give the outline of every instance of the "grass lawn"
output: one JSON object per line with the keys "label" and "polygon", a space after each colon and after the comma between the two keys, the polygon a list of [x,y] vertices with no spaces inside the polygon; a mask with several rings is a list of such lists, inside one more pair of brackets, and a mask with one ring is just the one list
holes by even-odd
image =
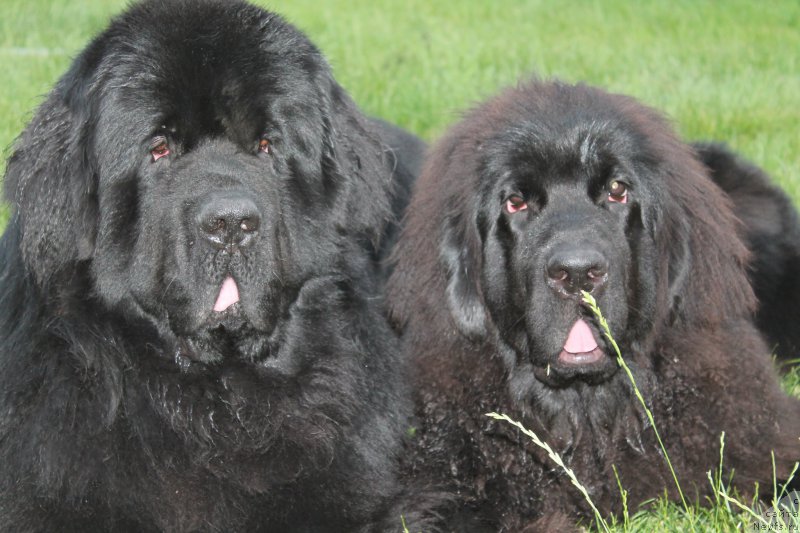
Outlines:
{"label": "grass lawn", "polygon": [[[794,0],[747,1],[743,0],[643,0],[639,2],[575,0],[461,0],[377,2],[373,0],[294,0],[268,3],[311,36],[329,58],[339,79],[365,111],[397,123],[432,141],[468,106],[529,74],[587,82],[632,95],[666,112],[686,139],[722,139],[763,167],[800,203],[800,2]],[[0,86],[0,143],[4,155],[40,100],[93,33],[126,4],[121,0],[1,0],[0,5],[0,71],[5,79]],[[748,517],[728,510],[726,504],[688,514],[662,503],[615,529],[630,531],[707,531],[748,529]],[[796,394],[800,391],[799,379],[794,375],[786,383]],[[0,228],[5,223],[8,209],[0,208]]]}

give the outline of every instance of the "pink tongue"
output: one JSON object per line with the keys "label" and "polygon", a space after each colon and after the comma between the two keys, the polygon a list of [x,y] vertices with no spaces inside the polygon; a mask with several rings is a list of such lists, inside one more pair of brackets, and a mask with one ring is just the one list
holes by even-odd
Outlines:
{"label": "pink tongue", "polygon": [[239,292],[235,281],[229,276],[224,280],[218,296],[213,308],[214,312],[222,312],[239,301]]}
{"label": "pink tongue", "polygon": [[573,326],[569,333],[563,349],[567,352],[572,354],[585,353],[595,350],[598,346],[590,328],[584,320],[579,319]]}

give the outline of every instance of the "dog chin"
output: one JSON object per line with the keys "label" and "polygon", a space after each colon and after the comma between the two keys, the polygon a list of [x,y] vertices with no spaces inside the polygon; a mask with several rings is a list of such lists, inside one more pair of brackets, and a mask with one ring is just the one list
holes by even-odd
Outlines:
{"label": "dog chin", "polygon": [[605,351],[598,347],[590,352],[582,353],[570,353],[563,350],[546,364],[534,364],[534,374],[537,380],[550,387],[557,388],[563,388],[571,386],[577,383],[596,385],[606,382],[614,376],[620,367]]}
{"label": "dog chin", "polygon": [[182,370],[197,370],[197,366],[210,368],[231,362],[258,363],[268,358],[270,354],[268,335],[254,328],[237,309],[230,308],[207,321],[202,328],[192,334],[179,337],[175,351],[175,361]]}

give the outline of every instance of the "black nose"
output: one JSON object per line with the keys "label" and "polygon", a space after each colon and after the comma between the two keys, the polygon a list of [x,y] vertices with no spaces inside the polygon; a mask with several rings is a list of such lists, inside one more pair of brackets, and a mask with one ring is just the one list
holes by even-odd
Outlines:
{"label": "black nose", "polygon": [[256,203],[249,197],[243,193],[229,193],[213,195],[200,204],[196,220],[202,236],[216,249],[226,249],[233,251],[249,246],[254,241],[260,227],[261,217]]}
{"label": "black nose", "polygon": [[566,244],[557,247],[552,251],[546,262],[546,273],[549,284],[556,292],[568,295],[576,295],[582,290],[591,293],[596,291],[605,284],[608,276],[608,261],[604,254],[594,246],[590,244],[581,245],[575,244]]}

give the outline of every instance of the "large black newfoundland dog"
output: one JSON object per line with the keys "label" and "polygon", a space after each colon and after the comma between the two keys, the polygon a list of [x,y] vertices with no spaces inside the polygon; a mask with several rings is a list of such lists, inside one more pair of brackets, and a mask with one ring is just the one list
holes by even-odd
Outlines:
{"label": "large black newfoundland dog", "polygon": [[395,460],[404,431],[405,393],[395,337],[382,316],[378,297],[382,233],[390,216],[392,171],[403,172],[375,131],[380,129],[409,150],[417,143],[397,130],[366,121],[333,77],[325,60],[305,36],[273,14],[238,1],[154,0],[136,6],[116,20],[84,50],[48,96],[18,140],[7,166],[4,192],[14,211],[0,246],[0,531],[341,531],[401,529],[400,512],[383,508],[395,492]]}
{"label": "large black newfoundland dog", "polygon": [[659,114],[626,97],[585,86],[535,81],[507,91],[472,111],[434,147],[415,189],[389,289],[390,304],[416,362],[418,428],[407,470],[415,477],[432,478],[459,496],[460,504],[444,521],[447,530],[539,531],[564,520],[592,515],[582,496],[546,455],[511,425],[489,419],[483,414],[496,410],[517,418],[555,448],[585,485],[603,514],[622,509],[613,466],[633,508],[645,499],[677,493],[649,423],[613,353],[581,299],[582,289],[595,296],[653,414],[685,492],[692,499],[711,490],[706,473],[719,465],[720,435],[725,432],[724,480],[730,473],[737,488],[750,493],[755,482],[772,487],[771,451],[775,451],[778,477],[787,476],[800,454],[800,402],[782,393],[767,347],[753,322],[754,297],[745,272],[747,256],[728,200],[709,178],[691,148],[679,141]]}

